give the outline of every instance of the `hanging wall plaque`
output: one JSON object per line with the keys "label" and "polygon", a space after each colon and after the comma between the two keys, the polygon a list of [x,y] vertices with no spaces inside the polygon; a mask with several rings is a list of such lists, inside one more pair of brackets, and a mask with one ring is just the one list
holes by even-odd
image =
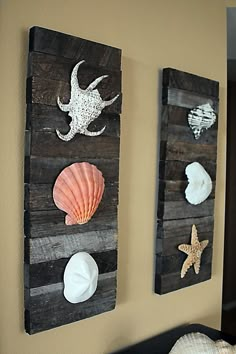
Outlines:
{"label": "hanging wall plaque", "polygon": [[117,238],[117,221],[121,96],[121,50],[105,45],[39,27],[33,27],[30,31],[28,66],[25,177],[25,326],[27,333],[32,334],[93,316],[114,309],[116,302]]}
{"label": "hanging wall plaque", "polygon": [[157,218],[156,260],[155,292],[159,294],[163,294],[201,282],[210,279],[211,273],[212,251],[214,218],[214,196],[216,175],[217,134],[218,118],[219,83],[205,78],[166,67],[163,71],[163,84],[160,149],[159,174],[158,182],[159,186]]}

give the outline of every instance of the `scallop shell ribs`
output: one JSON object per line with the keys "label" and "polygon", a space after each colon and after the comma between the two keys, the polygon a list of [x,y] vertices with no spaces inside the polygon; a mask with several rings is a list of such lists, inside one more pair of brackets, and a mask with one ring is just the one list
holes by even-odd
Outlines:
{"label": "scallop shell ribs", "polygon": [[61,210],[67,213],[65,220],[65,225],[84,224],[88,222],[94,214],[98,207],[103,195],[104,189],[104,179],[101,172],[97,168],[96,166],[86,162],[75,163],[67,167],[61,172],[57,178],[53,188],[53,199],[56,206]]}

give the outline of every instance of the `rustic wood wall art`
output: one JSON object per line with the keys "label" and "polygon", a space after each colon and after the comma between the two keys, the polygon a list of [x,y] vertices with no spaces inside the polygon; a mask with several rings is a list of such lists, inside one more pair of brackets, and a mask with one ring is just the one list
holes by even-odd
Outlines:
{"label": "rustic wood wall art", "polygon": [[163,72],[163,84],[160,151],[159,172],[159,184],[157,218],[155,293],[163,294],[207,280],[211,278],[212,249],[214,220],[214,197],[216,174],[217,137],[219,90],[219,82],[170,68],[165,68]]}
{"label": "rustic wood wall art", "polygon": [[[121,96],[121,50],[108,46],[39,27],[32,27],[30,31],[27,88],[27,107],[25,157],[25,220],[24,224],[25,238],[25,328],[28,333],[32,334],[93,316],[114,309],[116,302],[117,240],[117,220],[120,130]],[[59,207],[68,203],[58,195],[56,181],[62,171],[69,166],[77,166],[78,163],[86,172],[73,170],[75,175],[86,175],[81,187],[71,171],[67,169],[68,184],[73,185],[72,192],[67,189],[65,194],[70,200],[69,210],[80,209],[82,205],[76,206],[71,201],[73,194],[81,193],[85,199],[97,193],[95,204],[92,211],[87,213],[91,199],[83,205],[85,215],[79,219],[76,213],[71,215],[67,208]],[[101,187],[98,192],[91,192],[91,177],[95,173],[87,170],[88,166],[93,166],[104,176],[100,180]],[[88,288],[84,297],[80,288],[74,293],[77,282],[70,284],[71,274],[77,277],[83,276],[84,271],[88,276],[88,282],[82,285]],[[77,268],[78,264],[84,267],[82,274]],[[79,185],[79,190],[75,192],[73,183]],[[85,188],[86,180],[90,181]]]}

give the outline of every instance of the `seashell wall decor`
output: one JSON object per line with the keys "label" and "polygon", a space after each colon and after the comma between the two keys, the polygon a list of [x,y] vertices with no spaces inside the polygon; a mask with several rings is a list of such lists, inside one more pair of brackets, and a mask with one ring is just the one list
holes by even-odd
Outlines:
{"label": "seashell wall decor", "polygon": [[[118,212],[120,129],[120,118],[122,98],[121,89],[121,49],[40,27],[32,27],[29,34],[29,52],[27,86],[27,114],[25,136],[25,174],[24,178],[25,196],[24,230],[25,294],[25,328],[27,333],[33,334],[78,321],[113,310],[116,305],[117,271]],[[72,119],[68,129],[68,118]]]}
{"label": "seashell wall decor", "polygon": [[74,304],[86,301],[87,300],[92,297],[95,292],[97,287],[98,277],[98,267],[94,259],[88,253],[84,252],[78,252],[71,257],[65,268],[64,275],[64,295],[67,301]]}
{"label": "seashell wall decor", "polygon": [[208,129],[215,123],[216,119],[216,115],[213,109],[209,103],[201,105],[200,105],[195,108],[191,109],[188,115],[188,122],[191,129],[194,135],[195,139],[199,139],[203,131]]}
{"label": "seashell wall decor", "polygon": [[193,162],[193,163],[187,165],[185,169],[185,174],[187,175],[188,181],[188,185],[186,189],[185,190],[185,196],[187,200],[190,204],[197,205],[203,202],[208,198],[211,193],[212,189],[212,181],[209,175],[201,164],[197,162]]}
{"label": "seashell wall decor", "polygon": [[101,113],[104,108],[112,104],[119,96],[119,94],[110,100],[106,101],[103,101],[96,87],[102,80],[109,75],[104,75],[99,77],[95,80],[84,90],[80,87],[78,82],[77,75],[78,69],[81,64],[86,61],[82,60],[74,66],[71,76],[71,96],[68,104],[61,103],[60,98],[57,98],[57,103],[60,109],[64,112],[68,112],[68,114],[71,118],[70,128],[69,132],[65,135],[61,134],[58,129],[56,132],[59,138],[65,141],[71,140],[75,135],[77,133],[83,134],[89,136],[97,136],[103,133],[106,127],[104,127],[100,130],[96,132],[91,132],[87,129],[90,123],[94,121]]}
{"label": "seashell wall decor", "polygon": [[215,342],[206,335],[202,333],[197,332],[193,332],[185,335],[179,338],[169,353],[170,354],[227,354],[236,354],[236,346],[233,346],[223,340],[219,340]]}
{"label": "seashell wall decor", "polygon": [[57,207],[67,213],[65,220],[66,225],[83,224],[87,223],[91,218],[97,209],[102,198],[104,190],[104,179],[101,172],[93,165],[84,161],[83,163],[75,163],[67,167],[61,172],[57,178],[53,188],[53,199]]}
{"label": "seashell wall decor", "polygon": [[[212,270],[212,252],[214,221],[214,190],[216,179],[217,137],[218,124],[214,124],[218,113],[219,99],[219,83],[209,79],[171,68],[164,68],[162,79],[162,103],[160,133],[160,143],[158,186],[156,242],[155,292],[161,295],[199,283],[210,279]],[[196,237],[193,230],[190,244],[190,233],[193,224],[197,226]]]}

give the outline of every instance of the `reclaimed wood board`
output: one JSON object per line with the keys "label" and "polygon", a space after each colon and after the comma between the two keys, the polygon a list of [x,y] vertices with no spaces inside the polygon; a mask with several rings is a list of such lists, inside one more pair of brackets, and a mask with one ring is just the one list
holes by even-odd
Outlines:
{"label": "reclaimed wood board", "polygon": [[[219,82],[167,67],[163,72],[162,108],[161,118],[160,149],[158,185],[158,196],[156,242],[155,293],[164,294],[207,280],[211,278],[211,272],[214,220],[214,207],[216,176],[217,142],[219,95]],[[197,205],[190,204],[185,197],[185,190],[188,184],[185,168],[192,162],[199,162],[205,169],[212,179],[212,192],[205,201]],[[191,229],[193,224],[197,226],[199,241],[209,240],[207,248],[203,251],[201,259],[200,273],[196,275],[192,266],[182,279],[180,275],[182,266],[188,255],[178,250],[179,244],[191,244]],[[216,121],[209,129],[202,132],[199,139],[195,139],[194,135],[188,123],[188,113],[198,105],[210,104],[216,115]]]}
{"label": "reclaimed wood board", "polygon": [[[24,202],[25,268],[25,328],[28,333],[32,334],[77,321],[114,309],[116,304],[117,238],[117,216],[119,181],[119,162],[121,97],[121,50],[116,48],[39,27],[30,28],[29,39],[28,72],[26,97],[27,103],[25,141],[25,197]],[[52,192],[56,178],[64,168],[76,162],[85,162],[95,165],[101,171],[105,180],[105,190],[99,207],[90,221],[82,225],[65,225],[65,212],[57,208],[53,201]],[[119,93],[119,98],[112,104],[104,108],[100,116],[89,125],[89,131],[99,131],[106,125],[105,131],[99,136],[94,137],[76,134],[72,140],[66,142],[57,137],[56,128],[64,135],[69,129],[70,117],[59,109],[57,102],[58,96],[64,104],[70,100],[70,82],[72,69],[81,60],[85,61],[79,69],[77,76],[80,86],[83,90],[99,76],[107,75],[96,87],[103,100],[110,100]],[[83,303],[71,304],[63,296],[63,278],[64,270],[71,256],[78,252],[88,252],[98,265],[99,273],[97,290],[91,298]]]}

